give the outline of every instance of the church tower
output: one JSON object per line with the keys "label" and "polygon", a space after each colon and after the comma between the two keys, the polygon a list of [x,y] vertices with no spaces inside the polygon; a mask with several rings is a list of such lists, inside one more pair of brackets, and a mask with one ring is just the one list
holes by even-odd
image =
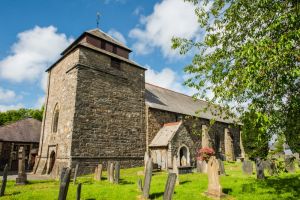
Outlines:
{"label": "church tower", "polygon": [[79,174],[91,173],[99,162],[120,161],[122,167],[142,166],[144,153],[146,149],[145,116],[145,69],[129,59],[130,49],[97,28],[85,32],[61,53],[61,58],[48,69],[48,86],[45,104],[45,109],[40,140],[39,152],[34,172],[40,174],[50,174],[56,178],[63,167],[73,167],[79,162]]}

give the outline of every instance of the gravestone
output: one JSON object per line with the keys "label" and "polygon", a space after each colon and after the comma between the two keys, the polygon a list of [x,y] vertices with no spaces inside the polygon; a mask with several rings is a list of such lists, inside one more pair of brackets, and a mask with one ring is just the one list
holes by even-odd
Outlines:
{"label": "gravestone", "polygon": [[149,197],[150,188],[152,176],[152,172],[153,168],[152,163],[152,158],[149,158],[146,166],[144,181],[143,192],[143,197],[146,199],[150,198]]}
{"label": "gravestone", "polygon": [[164,200],[172,200],[172,197],[173,195],[176,182],[177,176],[175,173],[169,173],[168,178],[166,183],[165,188],[163,199]]}
{"label": "gravestone", "polygon": [[174,156],[173,159],[173,173],[175,173],[177,178],[176,179],[176,183],[178,186],[180,182],[179,177],[179,172],[177,164],[178,163],[177,160],[177,156]]}
{"label": "gravestone", "polygon": [[109,182],[110,173],[110,169],[111,161],[108,161],[107,164],[107,169],[106,167],[107,171],[107,179]]}
{"label": "gravestone", "polygon": [[3,196],[4,196],[5,192],[6,185],[7,181],[8,169],[8,165],[6,164],[4,168],[2,180],[1,189],[0,193],[0,197]]}
{"label": "gravestone", "polygon": [[259,158],[257,158],[256,161],[256,167],[257,179],[264,179],[265,177],[264,172],[264,168],[262,160]]}
{"label": "gravestone", "polygon": [[95,171],[95,180],[100,181],[101,181],[102,177],[102,171],[103,167],[102,164],[98,164]]}
{"label": "gravestone", "polygon": [[119,183],[120,177],[120,163],[118,160],[115,165],[115,172],[114,181],[117,185]]}
{"label": "gravestone", "polygon": [[210,197],[216,198],[220,198],[224,196],[225,196],[222,192],[222,188],[220,184],[219,175],[219,165],[218,161],[215,157],[215,156],[210,157],[210,158],[208,162],[208,167],[207,171],[208,177],[208,189],[206,193],[205,194]]}
{"label": "gravestone", "polygon": [[243,173],[248,175],[252,175],[253,171],[253,164],[252,162],[248,160],[244,160],[242,164],[242,167]]}
{"label": "gravestone", "polygon": [[60,174],[60,180],[59,178],[60,183],[61,183],[65,175],[67,168],[68,167],[63,167]]}
{"label": "gravestone", "polygon": [[70,183],[71,169],[69,168],[67,168],[65,172],[65,174],[62,181],[60,185],[59,195],[58,200],[66,200],[67,195],[68,191],[69,183]]}
{"label": "gravestone", "polygon": [[77,187],[76,200],[80,200],[81,192],[81,188],[82,184],[80,182]]}
{"label": "gravestone", "polygon": [[204,159],[203,161],[201,160],[197,160],[197,172],[203,173],[207,173],[207,163]]}
{"label": "gravestone", "polygon": [[109,172],[109,182],[113,183],[114,181],[114,163],[112,162],[110,163]]}
{"label": "gravestone", "polygon": [[295,158],[292,156],[286,156],[285,161],[285,167],[286,171],[290,173],[294,173],[295,171],[295,163],[294,165]]}
{"label": "gravestone", "polygon": [[79,165],[79,163],[77,163],[75,169],[74,174],[73,183],[75,186],[76,182],[77,176]]}
{"label": "gravestone", "polygon": [[138,189],[142,192],[143,191],[142,180],[140,179],[138,179]]}
{"label": "gravestone", "polygon": [[18,175],[16,179],[16,185],[23,185],[27,183],[27,176],[25,170],[25,151],[23,146],[22,145],[19,149],[18,156]]}
{"label": "gravestone", "polygon": [[218,159],[219,168],[220,174],[221,175],[226,175],[224,164],[222,160]]}

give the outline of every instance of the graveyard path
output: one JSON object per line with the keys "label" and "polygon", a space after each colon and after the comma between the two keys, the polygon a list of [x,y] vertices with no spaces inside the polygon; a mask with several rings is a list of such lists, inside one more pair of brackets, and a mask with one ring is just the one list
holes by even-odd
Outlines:
{"label": "graveyard path", "polygon": [[[45,175],[39,175],[28,173],[27,174],[27,180],[50,180],[54,178],[49,177],[51,176]],[[9,180],[16,180],[17,176],[17,174],[12,174],[14,175],[8,175],[7,178]],[[1,175],[1,179],[2,181],[2,177]]]}

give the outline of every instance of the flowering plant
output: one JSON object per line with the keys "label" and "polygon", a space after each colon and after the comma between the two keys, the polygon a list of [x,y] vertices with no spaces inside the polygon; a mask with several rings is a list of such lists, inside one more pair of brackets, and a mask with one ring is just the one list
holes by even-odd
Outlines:
{"label": "flowering plant", "polygon": [[198,150],[198,155],[197,159],[200,160],[201,160],[204,161],[202,160],[208,161],[211,156],[215,155],[215,151],[211,148],[207,147],[204,147]]}

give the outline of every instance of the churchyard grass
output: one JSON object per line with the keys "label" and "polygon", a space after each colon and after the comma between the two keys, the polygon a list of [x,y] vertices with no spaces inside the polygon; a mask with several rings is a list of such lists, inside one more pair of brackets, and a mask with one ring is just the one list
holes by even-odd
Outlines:
{"label": "churchyard grass", "polygon": [[[225,162],[225,169],[228,176],[221,176],[221,184],[224,192],[229,195],[224,199],[260,200],[265,199],[300,199],[300,172],[298,168],[295,174],[284,173],[276,177],[271,177],[266,173],[267,179],[258,181],[255,175],[248,176],[242,174],[241,167],[241,163],[229,163]],[[138,189],[137,182],[139,178],[143,178],[143,176],[136,175],[138,171],[142,172],[144,168],[121,169],[121,178],[119,184],[114,184],[110,183],[106,180],[107,174],[105,170],[103,173],[103,181],[94,181],[94,175],[88,175],[77,178],[77,183],[82,183],[81,199],[118,200],[131,200],[140,199],[141,192]],[[59,190],[59,181],[29,181],[29,185],[19,186],[15,186],[15,181],[8,181],[5,196],[0,199],[20,199],[32,200],[39,199],[48,200],[57,199]],[[180,185],[175,185],[175,192],[173,196],[173,200],[194,199],[192,200],[209,199],[203,195],[207,188],[207,176],[204,174],[195,173],[191,174],[180,175]],[[167,173],[163,172],[155,172],[152,178],[150,193],[150,199],[162,199],[166,181],[167,181]],[[67,199],[75,199],[77,185],[70,184]]]}

